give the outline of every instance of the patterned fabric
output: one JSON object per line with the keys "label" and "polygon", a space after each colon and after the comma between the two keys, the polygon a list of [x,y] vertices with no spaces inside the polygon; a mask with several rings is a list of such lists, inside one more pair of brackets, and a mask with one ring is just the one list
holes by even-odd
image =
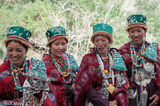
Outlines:
{"label": "patterned fabric", "polygon": [[110,39],[110,43],[113,43],[112,35],[113,31],[112,27],[107,24],[101,23],[94,25],[93,28],[93,34],[91,38],[92,43],[93,42],[96,35],[102,34],[103,35],[109,38]]}
{"label": "patterned fabric", "polygon": [[[126,72],[122,70],[118,71],[119,70],[114,70],[115,90],[113,93],[114,94],[109,94],[109,98],[108,101],[104,99],[101,97],[101,93],[104,94],[101,92],[102,84],[102,72],[98,69],[99,66],[95,51],[92,51],[94,52],[85,55],[82,60],[78,72],[75,84],[75,93],[74,91],[75,97],[75,106],[85,106],[86,99],[88,99],[93,105],[100,106],[105,106],[107,105],[109,101],[116,99],[118,102],[120,106],[125,106],[128,104],[127,97],[127,89],[128,87],[127,78],[125,73]],[[103,60],[104,68],[105,69],[109,70],[109,61],[107,60]],[[122,82],[116,78],[118,78],[118,75],[122,77],[121,78],[125,80],[124,83]],[[114,53],[115,52],[111,51],[112,56],[114,57]],[[90,92],[92,93],[96,91],[97,92],[93,94],[87,93]],[[111,80],[110,78],[109,83],[111,83],[112,79]],[[123,85],[118,85],[121,83],[121,84],[123,83]],[[117,82],[119,81],[121,82]],[[94,95],[95,94],[97,95]],[[98,99],[95,99],[96,98]]]}
{"label": "patterned fabric", "polygon": [[[159,92],[160,88],[160,63],[159,65],[160,60],[159,53],[160,53],[160,49],[159,49],[157,44],[153,43],[154,44],[151,44],[147,42],[145,42],[146,47],[147,47],[145,52],[146,55],[145,56],[144,61],[145,59],[145,63],[150,63],[151,62],[154,66],[154,72],[156,72],[156,76],[155,74],[156,79],[152,79],[150,76],[151,82],[148,84],[147,84],[145,88],[146,88],[148,95],[147,102],[147,106],[153,101],[148,98],[150,97],[154,94],[160,95],[160,90]],[[139,96],[140,95],[139,92],[140,94],[139,87],[138,82],[136,83],[135,84],[132,80],[132,63],[130,55],[130,42],[127,43],[120,47],[120,54],[122,55],[122,59],[123,58],[128,70],[126,73],[127,73],[127,76],[129,80],[131,87],[132,88],[133,88],[135,92],[136,88]],[[128,101],[130,101],[130,106],[135,106],[136,104],[136,100],[133,99]],[[143,77],[146,76],[145,74]],[[146,53],[148,53],[150,54],[146,54]],[[155,57],[153,57],[151,56],[155,56]],[[155,50],[157,51],[152,51]],[[149,65],[151,64],[147,64]],[[158,105],[160,105],[159,103]],[[152,47],[152,50],[151,49]],[[156,56],[156,59],[155,58]]]}
{"label": "patterned fabric", "polygon": [[118,53],[115,49],[113,49],[114,53],[113,57],[114,61],[113,68],[115,70],[125,70],[126,71],[127,70],[124,62],[120,54],[119,55],[119,51]]}
{"label": "patterned fabric", "polygon": [[[49,101],[51,105],[52,104],[51,106],[68,106],[67,103],[69,102],[65,102],[68,100],[66,100],[65,91],[62,90],[65,84],[61,77],[60,73],[57,70],[53,62],[52,63],[52,59],[50,55],[46,54],[45,55],[44,57],[43,55],[43,60],[47,68],[47,75],[50,80],[49,84],[50,90],[50,91],[47,102]],[[68,54],[64,54],[64,55],[67,59],[69,66],[69,68],[71,68],[70,72],[74,79],[75,79],[75,73],[77,72],[78,68],[78,67],[77,63],[72,55]],[[62,69],[62,66],[63,68],[64,63],[58,63]],[[72,84],[74,83],[73,81]]]}
{"label": "patterned fabric", "polygon": [[[0,86],[1,84],[0,89],[0,102],[3,102],[3,100],[7,100],[6,101],[10,100],[14,102],[14,100],[18,97],[15,97],[15,87],[14,83],[13,78],[11,75],[10,61],[8,61],[10,60],[6,61],[2,64],[0,66]],[[42,78],[43,75],[43,78],[47,78],[46,75],[46,70],[44,67],[43,69],[40,67],[44,66],[44,63],[42,61],[35,59],[29,59],[31,60],[26,60],[28,64],[27,65],[27,66],[29,69],[33,69],[32,66],[33,64],[33,68],[34,67],[36,67],[36,69],[34,68],[35,70],[34,70],[36,74],[37,77],[33,77],[32,75],[29,74],[33,72],[30,71],[32,70],[28,70],[31,72],[28,74],[27,75],[21,74],[19,74],[18,77],[21,87],[22,85],[23,87],[26,77],[29,77],[30,84],[32,85],[32,79],[33,78],[38,78],[36,79]],[[41,93],[43,92],[36,94],[35,98],[36,97],[39,98],[40,100],[43,94]],[[18,92],[19,98],[22,99],[23,95],[22,97],[22,92]],[[35,85],[35,81],[34,83],[33,81],[35,88],[38,83],[37,81]],[[39,64],[34,64],[34,60],[36,60],[36,63],[40,63]],[[21,73],[25,73],[23,70]],[[31,79],[31,75],[32,77]],[[35,66],[34,65],[35,65],[37,66]],[[41,74],[42,73],[44,74]]]}
{"label": "patterned fabric", "polygon": [[65,29],[61,26],[57,26],[52,28],[51,28],[47,30],[46,35],[46,36],[48,40],[47,46],[50,45],[48,44],[52,42],[58,37],[64,37],[66,40],[68,44],[68,37],[67,39],[66,35],[67,37]]}
{"label": "patterned fabric", "polygon": [[146,17],[144,15],[140,14],[135,14],[130,16],[127,18],[128,26],[127,30],[126,28],[127,32],[131,27],[137,26],[140,26],[146,29],[147,31],[148,28],[146,26]]}
{"label": "patterned fabric", "polygon": [[154,61],[158,62],[157,57],[157,43],[151,43],[148,47],[144,54],[144,56]]}
{"label": "patterned fabric", "polygon": [[15,26],[8,28],[7,38],[4,42],[6,45],[7,41],[17,39],[21,41],[23,42],[21,43],[26,42],[24,44],[29,47],[30,47],[29,40],[29,39],[31,36],[31,32],[28,30],[20,26]]}
{"label": "patterned fabric", "polygon": [[127,18],[127,20],[129,25],[133,24],[137,24],[138,23],[146,25],[146,17],[144,15],[140,14],[134,14],[136,15],[132,15]]}
{"label": "patterned fabric", "polygon": [[30,70],[29,69],[29,74],[32,76],[37,77],[35,78],[39,79],[47,80],[46,72],[46,68],[44,63],[41,61],[35,58],[32,58],[31,60],[32,66]]}

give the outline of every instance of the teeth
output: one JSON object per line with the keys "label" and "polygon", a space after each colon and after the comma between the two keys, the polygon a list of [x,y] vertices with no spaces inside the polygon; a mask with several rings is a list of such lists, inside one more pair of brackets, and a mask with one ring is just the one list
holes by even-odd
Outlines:
{"label": "teeth", "polygon": [[12,58],[12,60],[16,61],[18,59],[16,58]]}

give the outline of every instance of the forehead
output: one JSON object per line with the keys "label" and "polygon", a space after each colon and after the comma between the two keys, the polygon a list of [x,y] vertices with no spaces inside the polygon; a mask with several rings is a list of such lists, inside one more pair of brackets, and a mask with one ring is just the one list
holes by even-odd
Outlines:
{"label": "forehead", "polygon": [[10,43],[9,41],[7,47],[14,48],[24,48],[22,44],[18,42],[14,41],[10,41]]}
{"label": "forehead", "polygon": [[57,38],[51,43],[65,42],[67,42],[65,38],[61,37]]}
{"label": "forehead", "polygon": [[108,37],[104,35],[98,34],[100,35],[96,35],[95,38],[96,39],[108,39]]}
{"label": "forehead", "polygon": [[137,27],[133,27],[129,29],[129,31],[132,30],[142,30],[143,28],[139,26],[135,26]]}

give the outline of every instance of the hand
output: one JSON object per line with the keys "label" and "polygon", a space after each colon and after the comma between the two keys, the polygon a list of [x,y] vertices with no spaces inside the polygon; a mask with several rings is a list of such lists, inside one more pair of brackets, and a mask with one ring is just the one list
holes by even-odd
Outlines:
{"label": "hand", "polygon": [[160,97],[156,94],[153,95],[148,99],[152,100],[153,99],[152,103],[149,104],[149,106],[156,106],[158,104]]}
{"label": "hand", "polygon": [[110,102],[109,106],[117,106],[117,102],[118,104],[117,100],[114,100]]}
{"label": "hand", "polygon": [[63,90],[66,96],[71,96],[73,93],[72,85],[64,85],[62,89],[60,90]]}

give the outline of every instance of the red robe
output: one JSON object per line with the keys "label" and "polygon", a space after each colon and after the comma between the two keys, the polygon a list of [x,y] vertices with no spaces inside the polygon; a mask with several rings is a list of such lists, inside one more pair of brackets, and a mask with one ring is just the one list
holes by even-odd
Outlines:
{"label": "red robe", "polygon": [[[102,83],[102,74],[98,67],[99,67],[98,61],[96,56],[96,52],[94,50],[93,52],[85,55],[82,60],[80,66],[77,77],[75,84],[75,89],[74,94],[75,98],[75,106],[85,106],[85,102],[87,98],[90,99],[95,106],[108,106],[108,104],[107,100],[102,99],[99,93],[98,92],[99,89],[101,89]],[[119,105],[122,106],[127,106],[128,102],[127,97],[127,93],[128,83],[124,69],[123,71],[121,70],[125,78],[126,81],[127,82],[120,87],[117,87],[117,83],[115,82],[115,89],[114,93],[109,95],[109,101],[117,99]],[[108,69],[109,68],[109,64],[108,61],[103,61],[104,67],[104,69]],[[115,69],[114,72],[115,76],[118,73]],[[95,90],[96,88],[97,92],[92,92],[94,88]],[[86,92],[90,92],[89,96],[90,96],[89,98],[87,97],[88,93]],[[91,94],[94,93],[93,95]]]}
{"label": "red robe", "polygon": [[[62,89],[65,84],[55,66],[50,55],[49,56],[48,54],[44,56],[43,60],[46,66],[47,70],[47,75],[48,77],[51,81],[49,83],[50,92],[48,97],[47,98],[46,102],[50,103],[50,105],[47,105],[47,103],[45,103],[45,106],[68,106],[66,100],[65,91],[63,90]],[[65,63],[57,63],[60,65],[61,69],[62,69],[62,68],[64,64]],[[77,71],[76,69],[75,71]]]}
{"label": "red robe", "polygon": [[[8,61],[4,62],[4,63],[0,65],[0,100],[14,100],[14,93],[15,89],[14,91],[15,86],[14,84],[13,77],[11,76],[10,61]],[[25,77],[20,74],[18,77],[19,77],[20,83],[22,87],[25,79]],[[22,97],[22,93],[19,92],[19,96],[20,98]]]}
{"label": "red robe", "polygon": [[[154,61],[151,59],[145,57],[145,59],[149,60],[147,61],[152,61],[154,64],[156,73],[156,77],[155,75],[156,79],[154,80],[152,79],[151,83],[146,86],[146,87],[148,94],[148,103],[147,103],[148,105],[153,101],[149,100],[149,96],[150,97],[154,94],[156,94],[160,96],[160,64],[158,62]],[[127,78],[128,76],[129,81],[131,81],[132,73],[132,64],[130,54],[130,42],[127,43],[121,46],[119,50],[121,55],[122,55],[122,59],[123,58],[128,70],[126,73],[127,73]],[[157,47],[157,59],[160,63],[160,49],[158,48],[158,44],[156,47]],[[147,47],[151,44],[147,42],[146,42],[145,42]],[[158,105],[159,106],[160,104]]]}
{"label": "red robe", "polygon": [[[3,102],[5,100],[6,103],[7,101],[14,102],[18,102],[20,101],[16,101],[17,97],[15,99],[15,85],[13,80],[13,76],[11,74],[12,71],[11,70],[10,62],[8,59],[7,61],[3,61],[5,62],[1,64],[0,67],[0,102]],[[23,86],[25,79],[25,77],[21,74],[18,75],[18,76],[21,86]],[[28,60],[27,59],[28,67],[27,65],[28,69],[32,64],[32,61]],[[18,92],[19,98],[19,99],[22,98],[22,92]],[[41,94],[42,92],[39,94],[35,96],[38,97],[40,99],[42,95]],[[12,104],[7,104],[10,105]]]}

